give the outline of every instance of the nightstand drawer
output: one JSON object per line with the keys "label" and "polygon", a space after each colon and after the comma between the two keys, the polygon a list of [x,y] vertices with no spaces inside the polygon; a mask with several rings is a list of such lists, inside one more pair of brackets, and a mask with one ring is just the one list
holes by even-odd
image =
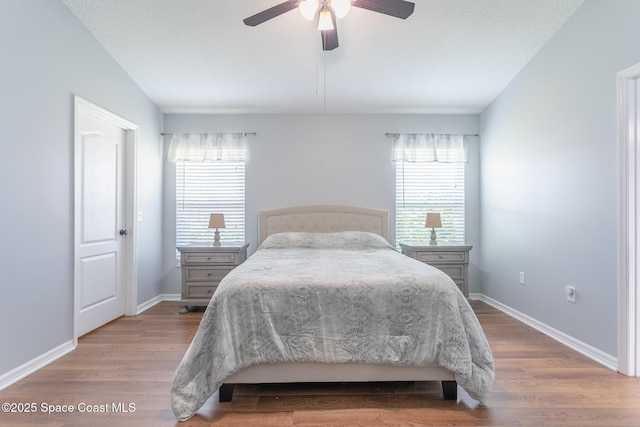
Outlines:
{"label": "nightstand drawer", "polygon": [[469,245],[420,245],[399,243],[403,254],[436,268],[448,275],[456,284],[464,295],[468,297],[468,276],[469,252],[473,246]]}
{"label": "nightstand drawer", "polygon": [[454,282],[460,290],[464,293],[464,284],[465,286],[464,280],[454,280]]}
{"label": "nightstand drawer", "polygon": [[182,264],[200,264],[204,263],[209,264],[238,264],[238,254],[234,253],[227,252],[215,253],[202,253],[194,252],[190,253],[182,253]]}
{"label": "nightstand drawer", "polygon": [[187,285],[187,293],[184,298],[210,298],[215,292],[218,286],[194,285]]}
{"label": "nightstand drawer", "polygon": [[211,281],[218,282],[222,280],[234,267],[228,266],[223,267],[189,266],[185,266],[185,281]]}
{"label": "nightstand drawer", "polygon": [[206,306],[215,292],[219,284],[229,272],[246,260],[248,244],[238,245],[231,244],[218,246],[185,246],[177,247],[181,255],[181,274],[182,278],[181,289],[180,313],[185,313],[189,311],[189,306]]}
{"label": "nightstand drawer", "polygon": [[416,257],[417,260],[427,263],[444,263],[448,262],[455,263],[466,262],[466,256],[467,252],[459,252],[450,251],[446,252],[417,252]]}
{"label": "nightstand drawer", "polygon": [[455,281],[458,280],[464,280],[465,276],[465,272],[466,266],[462,265],[447,265],[429,264],[438,269],[446,274]]}

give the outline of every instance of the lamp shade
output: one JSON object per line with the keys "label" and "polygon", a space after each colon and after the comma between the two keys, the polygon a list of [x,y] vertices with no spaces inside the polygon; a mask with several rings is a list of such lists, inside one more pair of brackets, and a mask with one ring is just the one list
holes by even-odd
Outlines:
{"label": "lamp shade", "polygon": [[335,13],[337,18],[344,18],[348,13],[351,7],[351,0],[332,0],[331,5]]}
{"label": "lamp shade", "polygon": [[317,0],[304,0],[299,3],[299,10],[303,17],[307,20],[312,21],[315,16],[319,4]]}
{"label": "lamp shade", "polygon": [[427,213],[425,225],[426,228],[442,228],[440,213]]}
{"label": "lamp shade", "polygon": [[331,12],[325,5],[320,10],[318,17],[318,23],[317,30],[331,30],[335,29]]}
{"label": "lamp shade", "polygon": [[225,228],[225,225],[224,214],[210,214],[210,216],[208,228]]}

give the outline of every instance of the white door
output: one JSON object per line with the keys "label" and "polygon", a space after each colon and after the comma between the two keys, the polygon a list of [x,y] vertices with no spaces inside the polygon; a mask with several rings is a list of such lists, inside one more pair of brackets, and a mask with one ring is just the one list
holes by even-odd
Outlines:
{"label": "white door", "polygon": [[76,108],[75,177],[76,194],[75,221],[75,334],[76,338],[124,314],[125,295],[124,288],[126,227],[125,222],[125,153],[126,129],[115,123],[108,115],[93,107],[79,103]]}
{"label": "white door", "polygon": [[625,375],[640,377],[640,63],[618,73],[618,133],[620,153],[620,192],[619,253],[620,259],[619,263],[618,320],[618,370]]}
{"label": "white door", "polygon": [[[635,376],[640,377],[640,315],[637,314],[640,313],[640,286],[636,281],[634,292],[630,292],[631,300],[627,303],[633,307],[631,311],[635,314],[635,326],[633,329],[635,336]],[[636,77],[634,81],[635,94],[634,104],[635,106],[634,117],[632,121],[634,129],[633,132],[635,139],[634,143],[636,147],[640,146],[640,77]],[[638,174],[639,170],[636,170],[636,179],[640,180]],[[635,262],[640,265],[640,259]],[[636,222],[639,222],[640,218],[636,218]],[[636,188],[640,185],[638,181]],[[636,256],[638,256],[637,251],[636,252]]]}
{"label": "white door", "polygon": [[[630,372],[640,378],[640,284],[638,274],[638,268],[640,265],[640,251],[638,247],[640,244],[640,237],[638,227],[640,223],[640,213],[636,206],[635,231],[636,235],[635,250],[635,283],[630,286],[628,290],[628,298],[627,305],[630,316],[628,329],[632,335],[628,346],[635,346],[629,351],[630,357],[629,363],[631,366]],[[629,122],[629,138],[635,149],[635,177],[636,181],[635,188],[636,192],[640,191],[640,78],[638,75],[640,69],[636,66],[636,77],[629,84],[630,89],[628,106],[630,115]],[[638,203],[638,195],[636,195],[636,203]]]}

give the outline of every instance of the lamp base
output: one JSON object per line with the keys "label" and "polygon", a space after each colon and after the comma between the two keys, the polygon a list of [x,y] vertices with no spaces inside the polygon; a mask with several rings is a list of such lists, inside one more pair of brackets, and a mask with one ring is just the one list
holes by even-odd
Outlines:
{"label": "lamp base", "polygon": [[436,245],[438,244],[436,238],[436,233],[435,228],[432,228],[430,234],[430,240],[429,244],[432,245]]}
{"label": "lamp base", "polygon": [[221,246],[220,238],[220,234],[217,228],[214,234],[214,239],[213,246]]}

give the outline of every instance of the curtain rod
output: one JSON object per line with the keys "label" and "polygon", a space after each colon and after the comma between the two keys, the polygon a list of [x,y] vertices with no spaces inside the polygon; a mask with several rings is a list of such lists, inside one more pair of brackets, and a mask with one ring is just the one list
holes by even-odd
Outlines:
{"label": "curtain rod", "polygon": [[[403,134],[397,133],[385,133],[385,136],[390,137],[396,137],[401,135]],[[475,137],[479,137],[481,135],[477,134],[463,134],[463,136]]]}
{"label": "curtain rod", "polygon": [[[257,132],[246,132],[245,131],[244,136],[253,136],[257,135]],[[168,136],[176,134],[177,133],[161,133],[161,136]]]}

